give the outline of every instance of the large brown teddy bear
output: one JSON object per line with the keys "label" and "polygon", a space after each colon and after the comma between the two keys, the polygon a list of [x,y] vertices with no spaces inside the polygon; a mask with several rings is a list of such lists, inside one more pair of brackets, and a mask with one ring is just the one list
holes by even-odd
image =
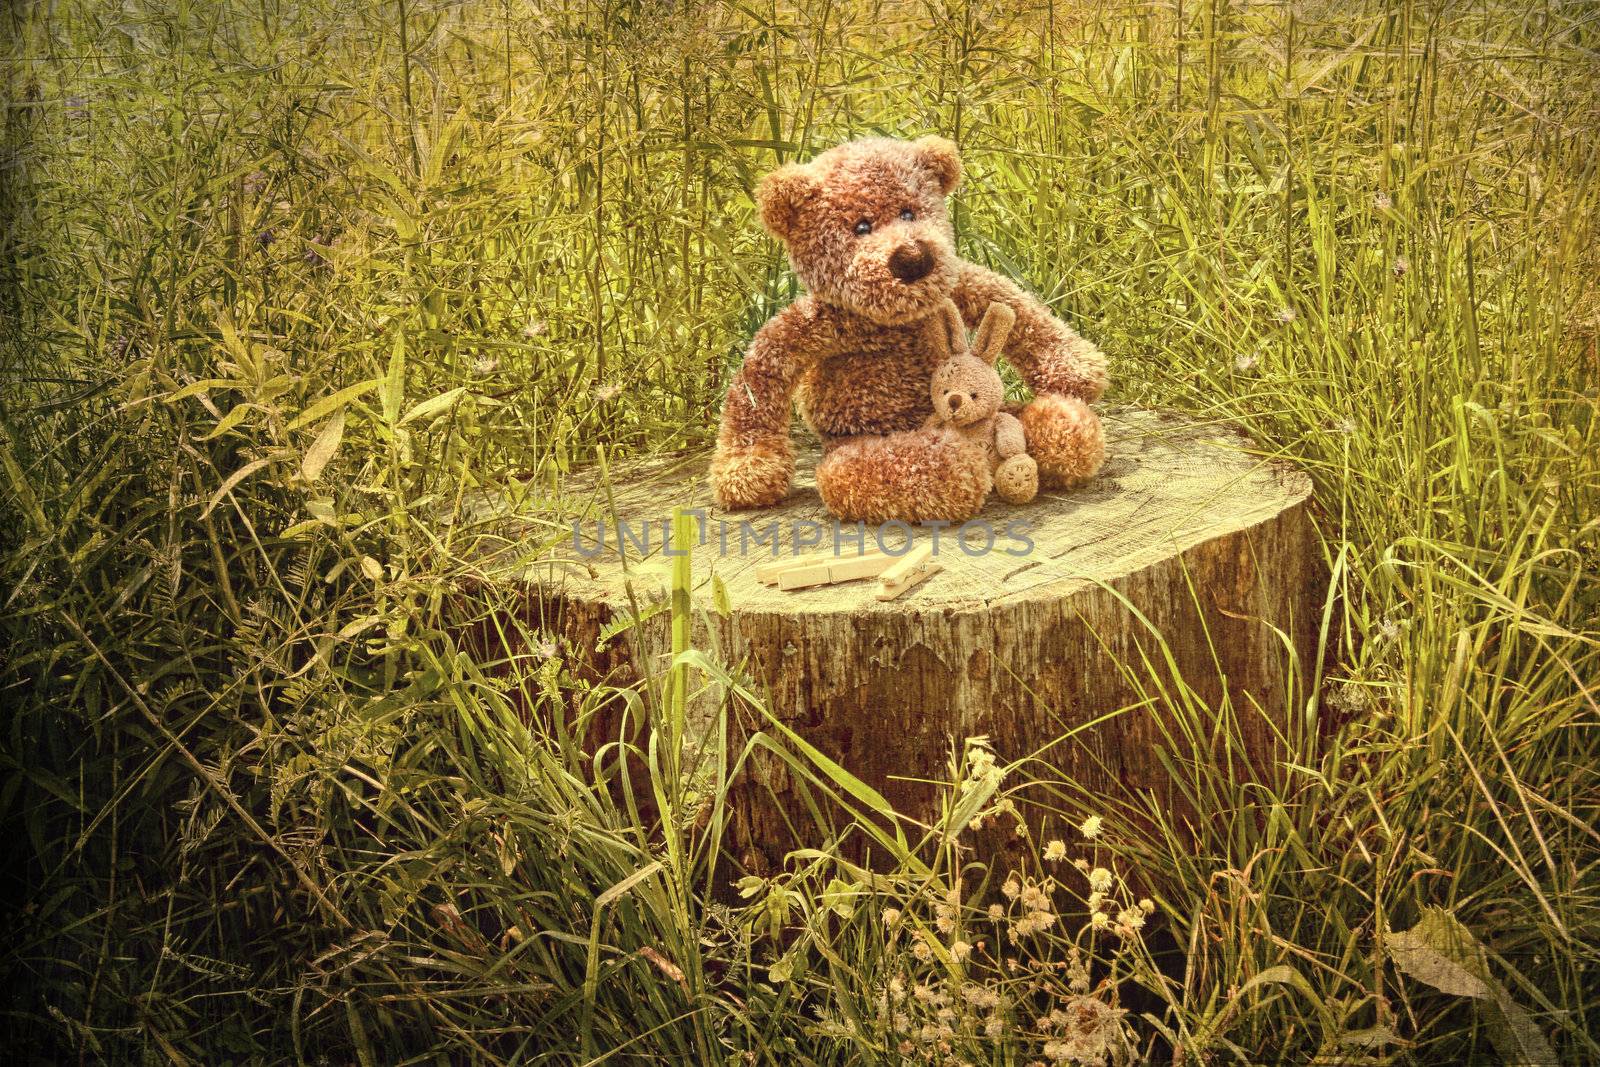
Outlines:
{"label": "large brown teddy bear", "polygon": [[726,508],[775,505],[787,496],[795,463],[789,425],[793,398],[825,449],[815,475],[819,492],[829,510],[846,519],[889,516],[909,521],[962,520],[978,513],[990,481],[950,434],[921,429],[932,412],[931,377],[943,354],[939,308],[950,297],[970,326],[997,300],[1017,315],[1003,352],[1036,395],[1020,412],[1028,449],[1046,486],[1068,486],[1095,474],[1104,459],[1103,432],[1090,404],[1108,384],[1104,355],[1011,281],[957,256],[944,201],[960,181],[961,167],[955,145],[937,136],[908,141],[873,137],[835,147],[805,164],[785,165],[765,178],[757,191],[761,217],[768,230],[785,242],[792,265],[808,292],[760,328],[727,392],[711,478],[716,499]]}

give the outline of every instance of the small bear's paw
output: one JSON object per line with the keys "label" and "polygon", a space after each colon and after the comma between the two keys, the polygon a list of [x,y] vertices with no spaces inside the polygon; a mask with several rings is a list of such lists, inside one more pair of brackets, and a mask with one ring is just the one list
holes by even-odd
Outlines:
{"label": "small bear's paw", "polygon": [[1096,413],[1078,397],[1056,394],[1039,395],[1022,410],[1019,417],[1023,425],[1027,452],[1037,461],[1040,484],[1049,487],[1066,488],[1080,484],[1094,475],[1105,461],[1105,445],[1103,429]]}
{"label": "small bear's paw", "polygon": [[1037,495],[1039,483],[1037,462],[1032,457],[1024,453],[1010,457],[999,464],[994,473],[994,486],[997,495],[1008,504],[1023,504],[1032,501]]}
{"label": "small bear's paw", "polygon": [[720,506],[732,510],[755,508],[776,505],[788,496],[794,465],[792,446],[757,446],[751,447],[718,447],[710,467],[710,479],[715,499]]}

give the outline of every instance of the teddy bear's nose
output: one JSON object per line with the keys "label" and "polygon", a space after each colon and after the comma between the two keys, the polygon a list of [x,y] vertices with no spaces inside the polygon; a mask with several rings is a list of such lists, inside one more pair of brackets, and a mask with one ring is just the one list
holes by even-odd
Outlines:
{"label": "teddy bear's nose", "polygon": [[893,276],[903,282],[913,282],[923,279],[933,268],[933,256],[927,247],[920,241],[910,244],[903,244],[897,247],[889,258],[888,265]]}
{"label": "teddy bear's nose", "polygon": [[958,410],[961,406],[964,398],[958,393],[948,395],[947,400],[948,405],[952,411]]}

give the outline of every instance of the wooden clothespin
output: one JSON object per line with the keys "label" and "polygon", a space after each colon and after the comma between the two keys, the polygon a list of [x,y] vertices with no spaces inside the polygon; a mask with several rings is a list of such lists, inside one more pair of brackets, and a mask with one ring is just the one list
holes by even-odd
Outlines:
{"label": "wooden clothespin", "polygon": [[788,591],[819,585],[833,584],[877,576],[895,561],[893,557],[873,548],[856,556],[837,556],[830,552],[814,553],[759,565],[756,569],[756,579],[766,585]]}
{"label": "wooden clothespin", "polygon": [[915,547],[879,573],[880,589],[876,596],[879,601],[891,601],[940,572],[944,568],[932,559],[931,544],[925,543]]}

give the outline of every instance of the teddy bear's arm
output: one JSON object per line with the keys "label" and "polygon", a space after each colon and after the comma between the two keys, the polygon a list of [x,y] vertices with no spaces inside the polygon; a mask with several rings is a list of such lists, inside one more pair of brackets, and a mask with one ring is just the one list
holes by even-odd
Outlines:
{"label": "teddy bear's arm", "polygon": [[1005,277],[978,265],[963,261],[954,297],[967,325],[977,325],[992,302],[1003,302],[1016,313],[1016,321],[1003,348],[1004,355],[1036,394],[1065,394],[1093,402],[1104,392],[1108,381],[1105,355],[1096,347],[1054,316],[1042,302]]}
{"label": "teddy bear's arm", "polygon": [[1000,412],[995,416],[994,435],[996,451],[999,459],[1003,460],[1025,452],[1025,437],[1022,423],[1016,416],[1006,412]]}
{"label": "teddy bear's arm", "polygon": [[778,503],[787,495],[794,466],[794,453],[790,431],[793,392],[803,372],[815,360],[833,351],[837,335],[826,311],[805,295],[770,319],[754,336],[741,367],[730,383],[723,407],[718,441],[711,468],[711,482],[717,502],[728,508],[760,507]]}

